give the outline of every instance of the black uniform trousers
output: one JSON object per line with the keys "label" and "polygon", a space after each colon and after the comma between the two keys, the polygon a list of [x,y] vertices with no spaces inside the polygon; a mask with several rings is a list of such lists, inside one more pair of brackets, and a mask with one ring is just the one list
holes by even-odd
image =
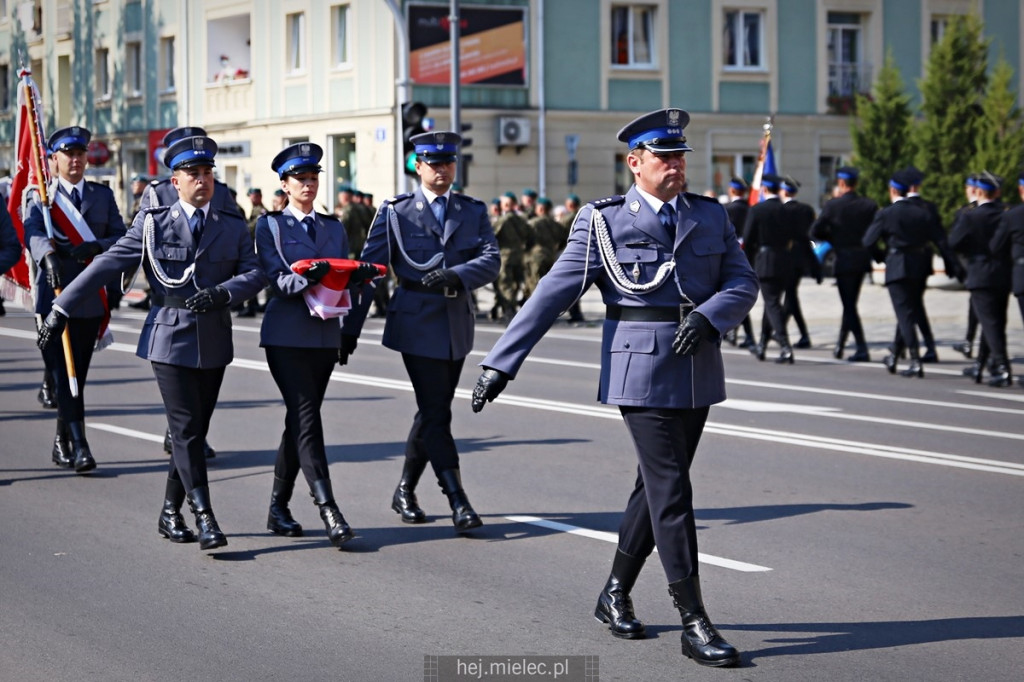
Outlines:
{"label": "black uniform trousers", "polygon": [[286,407],[285,424],[275,465],[275,477],[292,482],[296,481],[300,468],[310,486],[314,481],[330,479],[325,448],[321,411],[323,401],[338,354],[334,348],[310,348],[267,346],[265,350],[269,369],[282,395]]}
{"label": "black uniform trousers", "polygon": [[771,336],[782,346],[789,346],[784,303],[783,299],[788,283],[785,279],[762,279],[760,283],[764,307],[762,326],[762,335],[770,328]]}
{"label": "black uniform trousers", "polygon": [[982,341],[989,346],[991,365],[1008,364],[1006,331],[1007,323],[1007,311],[1010,293],[1009,289],[997,289],[985,288],[970,290],[970,301],[982,331]]}
{"label": "black uniform trousers", "polygon": [[857,308],[860,293],[864,278],[864,273],[853,273],[849,274],[836,274],[836,283],[843,310],[840,334],[840,342],[845,343],[847,333],[852,333],[858,347],[866,347],[866,339]]}
{"label": "black uniform trousers", "polygon": [[[920,295],[916,301],[916,308],[915,317],[917,329],[921,332],[921,339],[928,351],[935,351],[935,342],[930,323],[924,303],[924,294],[927,287],[927,277],[919,282],[920,291]],[[894,347],[898,355],[900,350],[907,345],[897,324],[894,340]]]}
{"label": "black uniform trousers", "polygon": [[894,340],[893,354],[899,356],[904,347],[908,347],[911,358],[915,359],[919,358],[917,331],[921,312],[924,289],[924,281],[909,278],[891,282],[886,284],[897,320],[897,329]]}
{"label": "black uniform trousers", "polygon": [[630,556],[647,558],[656,546],[669,584],[698,574],[698,554],[692,490],[689,472],[710,408],[675,409],[620,406],[620,410],[634,443],[638,459],[638,474],[636,484],[627,504],[619,531],[619,549]]}
{"label": "black uniform trousers", "polygon": [[152,362],[153,371],[164,403],[172,444],[172,455],[169,470],[169,479],[181,480],[186,492],[208,485],[206,458],[204,446],[211,418],[216,404],[226,367],[204,369]]}
{"label": "black uniform trousers", "polygon": [[63,341],[59,339],[52,343],[42,352],[45,366],[56,389],[56,396],[58,407],[58,417],[66,423],[84,421],[84,393],[87,377],[103,317],[91,317],[89,318],[68,318],[67,325],[78,388],[78,397],[72,397],[63,347]]}
{"label": "black uniform trousers", "polygon": [[[403,353],[402,358],[414,390],[418,410],[407,443],[407,452],[425,452],[436,474],[459,467],[459,457],[451,431],[452,404],[465,359],[448,360]],[[422,442],[422,447],[417,443],[417,439]]]}
{"label": "black uniform trousers", "polygon": [[792,278],[787,284],[784,299],[784,311],[787,322],[791,317],[796,324],[800,333],[801,337],[808,337],[809,333],[799,300],[798,293],[799,286],[804,276],[803,269],[797,269]]}

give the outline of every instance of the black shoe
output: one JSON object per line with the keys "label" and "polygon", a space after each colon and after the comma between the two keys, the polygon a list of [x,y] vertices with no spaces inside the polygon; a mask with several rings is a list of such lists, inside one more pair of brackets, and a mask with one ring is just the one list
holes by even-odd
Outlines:
{"label": "black shoe", "polygon": [[780,355],[775,361],[776,364],[794,364],[793,349],[787,345],[783,347]]}
{"label": "black shoe", "polygon": [[963,368],[961,372],[962,376],[970,378],[976,378],[982,371],[981,367],[981,363],[976,361],[971,365],[967,367]]}
{"label": "black shoe", "polygon": [[37,394],[37,400],[44,408],[51,409],[57,409],[57,404],[53,389],[49,381],[44,380]]}
{"label": "black shoe", "polygon": [[870,362],[870,356],[867,349],[858,349],[855,353],[847,358],[848,362]]}
{"label": "black shoe", "polygon": [[73,468],[75,459],[70,444],[68,430],[62,419],[58,418],[52,454],[53,463],[59,467],[64,468]]}
{"label": "black shoe", "polygon": [[920,362],[925,363],[938,363],[939,361],[935,348],[929,349],[920,358]]}
{"label": "black shoe", "polygon": [[794,348],[801,349],[808,349],[812,347],[812,345],[808,337],[804,334],[793,346]]}
{"label": "black shoe", "polygon": [[415,489],[428,462],[428,459],[411,459],[407,457],[404,461],[402,475],[399,483],[394,492],[391,507],[395,512],[400,514],[402,522],[413,524],[423,523],[427,520],[424,512],[420,507],[415,493]]}
{"label": "black shoe", "polygon": [[72,449],[74,456],[74,468],[77,473],[86,473],[96,468],[96,462],[91,453],[90,448],[85,436],[85,429],[84,422],[76,421],[67,424]]}
{"label": "black shoe", "polygon": [[734,329],[729,331],[724,335],[723,340],[733,346],[737,346],[738,341],[737,334],[736,330]]}
{"label": "black shoe", "polygon": [[844,347],[837,344],[833,349],[832,354],[835,359],[842,359],[844,355]]}
{"label": "black shoe", "polygon": [[617,549],[611,573],[599,597],[594,615],[597,620],[608,625],[613,636],[625,639],[642,639],[646,637],[646,627],[635,616],[630,594],[645,560],[630,556]]}
{"label": "black shoe", "polygon": [[741,342],[739,342],[738,347],[740,348],[747,349],[751,348],[756,345],[754,339],[748,336]]}
{"label": "black shoe", "polygon": [[900,371],[900,374],[905,377],[914,377],[923,378],[924,374],[922,365],[920,359],[912,359],[908,368]]}
{"label": "black shoe", "polygon": [[683,631],[681,635],[681,644],[682,654],[692,659],[699,664],[714,667],[730,667],[739,663],[740,659],[738,651],[722,637],[710,620],[703,606],[699,580],[697,576],[675,582],[669,585],[669,592],[682,619]]}
{"label": "black shoe", "polygon": [[195,516],[198,532],[198,537],[201,550],[207,550],[225,546],[228,544],[226,537],[219,527],[212,510],[211,506],[208,486],[202,486],[194,489],[187,497],[190,508]]}
{"label": "black shoe", "polygon": [[999,363],[993,370],[987,385],[994,387],[1008,387],[1012,386],[1012,375],[1007,365]]}
{"label": "black shoe", "polygon": [[967,358],[971,358],[973,349],[972,346],[972,342],[968,340],[953,345],[952,348],[956,351],[961,353]]}
{"label": "black shoe", "polygon": [[182,481],[168,478],[165,493],[165,500],[158,521],[158,534],[174,543],[189,543],[197,541],[196,535],[186,524],[180,510],[185,498],[185,492]]}
{"label": "black shoe", "polygon": [[766,356],[766,351],[764,345],[760,344],[756,344],[749,347],[748,350],[760,361],[764,361]]}
{"label": "black shoe", "polygon": [[462,487],[460,471],[456,469],[449,469],[439,473],[439,484],[443,492],[448,498],[453,514],[453,524],[458,532],[464,532],[482,526],[482,521],[470,504]]}
{"label": "black shoe", "polygon": [[273,484],[271,499],[268,512],[267,529],[276,534],[288,537],[299,537],[303,535],[303,530],[301,526],[292,516],[288,504],[291,499],[294,487],[294,481],[288,481],[275,476]]}
{"label": "black shoe", "polygon": [[897,359],[895,355],[889,352],[883,359],[883,363],[887,370],[891,374],[895,374],[897,366]]}
{"label": "black shoe", "polygon": [[329,540],[336,548],[341,549],[343,544],[354,538],[355,534],[347,523],[334,500],[331,482],[326,479],[314,481],[311,487],[311,494],[323,520]]}

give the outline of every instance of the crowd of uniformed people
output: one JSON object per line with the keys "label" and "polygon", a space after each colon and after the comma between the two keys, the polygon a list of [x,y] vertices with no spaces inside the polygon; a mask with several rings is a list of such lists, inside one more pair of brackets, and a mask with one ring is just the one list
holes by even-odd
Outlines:
{"label": "crowd of uniformed people", "polygon": [[[895,171],[889,181],[891,204],[883,208],[859,194],[856,168],[839,168],[835,195],[819,212],[796,198],[801,183],[787,175],[761,176],[758,202],[750,202],[748,182],[733,177],[727,202],[685,192],[686,112],[668,108],[639,117],[619,131],[635,181],[629,193],[583,204],[574,194],[559,205],[529,189],[484,202],[462,193],[453,180],[460,135],[441,130],[416,137],[418,189],[373,205],[373,197],[346,185],[339,189],[333,214],[315,210],[323,150],[309,141],[287,146],[269,164],[281,181],[271,208],[264,207],[261,188],[250,188],[248,217],[225,185],[214,179],[217,145],[201,127],[176,128],[164,140],[169,179],[135,178],[131,225],[125,226],[109,188],[84,179],[89,130],[76,126],[58,130],[48,138],[55,220],[37,202],[25,217],[25,241],[37,268],[39,341],[46,370],[39,401],[58,410],[51,461],[83,475],[98,466],[85,436],[85,391],[93,350],[102,346],[111,307],[107,292],[121,293],[136,269],[144,274],[148,289],[137,355],[150,361],[167,415],[168,476],[156,529],[168,540],[213,549],[228,543],[214,515],[206,462],[216,452],[205,442],[226,367],[233,358],[231,315],[262,315],[260,343],[286,409],[268,508],[267,530],[286,537],[304,534],[288,505],[301,472],[333,545],[340,548],[355,536],[333,495],[321,421],[322,402],[334,366],[352,363],[369,309],[385,319],[383,346],[400,353],[417,402],[391,507],[406,524],[426,521],[415,491],[428,465],[449,502],[454,528],[462,534],[483,524],[462,486],[459,457],[451,431],[453,397],[474,338],[478,288],[494,285],[493,319],[510,325],[486,359],[474,394],[473,411],[479,411],[511,382],[531,348],[563,312],[582,322],[579,299],[590,284],[599,287],[606,306],[600,400],[619,407],[638,450],[637,485],[627,504],[613,567],[594,614],[619,638],[645,637],[628,593],[656,544],[684,625],[682,653],[708,666],[735,665],[740,657],[708,620],[700,593],[689,471],[710,405],[724,399],[721,342],[747,347],[761,361],[777,343],[779,364],[793,364],[795,349],[811,347],[797,292],[803,277],[824,278],[819,253],[828,248],[842,311],[833,354],[858,363],[871,360],[857,308],[860,287],[876,262],[885,262],[885,280],[897,322],[885,364],[891,373],[920,377],[937,355],[922,296],[936,249],[948,273],[970,289],[970,319],[982,332],[976,345],[971,331],[959,350],[977,361],[969,376],[1001,388],[1013,384],[1006,342],[1008,296],[1016,295],[1024,318],[1024,206],[1007,211],[998,197],[1002,179],[986,171],[967,177],[965,203],[947,234],[936,209],[918,194],[924,178],[914,167]],[[748,314],[759,294],[765,304],[759,332]],[[195,533],[180,512],[186,502],[195,516]],[[798,325],[795,343],[786,332],[790,318]],[[0,226],[6,260],[8,221]]]}

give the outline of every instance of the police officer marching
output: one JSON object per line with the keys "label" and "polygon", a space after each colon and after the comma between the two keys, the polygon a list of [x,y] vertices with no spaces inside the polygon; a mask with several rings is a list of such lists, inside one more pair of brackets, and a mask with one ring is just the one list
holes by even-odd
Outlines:
{"label": "police officer marching", "polygon": [[[67,219],[66,224],[52,218],[53,240],[47,233],[41,204],[33,205],[24,224],[25,240],[38,266],[35,312],[40,315],[53,315],[55,292],[72,284],[83,272],[92,259],[106,250],[125,234],[126,229],[112,191],[102,184],[84,180],[87,147],[91,138],[91,132],[79,125],[55,131],[46,143],[56,165],[56,177],[51,193],[54,205]],[[77,395],[72,395],[67,365],[59,343],[42,349],[47,369],[56,395],[57,417],[52,459],[57,466],[85,473],[97,466],[86,438],[84,418],[84,391],[93,352],[109,318],[106,297],[99,292],[106,280],[86,295],[59,308],[59,315],[68,328],[74,369],[78,386]]]}
{"label": "police officer marching", "polygon": [[683,134],[690,115],[679,109],[664,109],[641,116],[622,128],[617,137],[630,148],[626,159],[636,181],[625,196],[614,196],[588,204],[578,213],[566,250],[481,364],[485,368],[474,391],[472,407],[476,413],[496,397],[516,375],[528,354],[562,312],[592,284],[597,284],[607,308],[602,345],[601,402],[618,406],[636,446],[639,473],[620,526],[618,545],[610,575],[598,599],[595,616],[609,625],[612,635],[629,639],[644,638],[647,629],[634,613],[630,593],[644,563],[657,545],[672,597],[683,622],[682,653],[705,666],[731,666],[739,663],[739,652],[721,636],[708,617],[703,602],[699,578],[696,529],[689,471],[711,404],[725,400],[724,371],[720,349],[720,334],[737,326],[756,301],[759,283],[740,247],[735,231],[718,201],[682,191],[685,180],[685,152],[691,151]]}
{"label": "police officer marching", "polygon": [[[260,265],[269,281],[272,293],[261,325],[260,344],[265,350],[268,366],[286,405],[285,427],[276,458],[267,527],[272,533],[293,537],[303,535],[302,526],[294,519],[288,506],[299,471],[303,472],[331,543],[338,548],[355,536],[335,501],[327,461],[320,410],[341,345],[341,328],[337,316],[314,316],[303,295],[330,273],[332,266],[325,258],[345,259],[349,256],[348,236],[336,216],[316,213],[313,204],[319,188],[320,161],[324,150],[318,145],[304,141],[285,148],[272,160],[271,167],[277,173],[290,202],[284,211],[261,215],[256,222],[256,242]],[[376,268],[369,264],[359,273],[351,273],[350,282],[360,283],[376,274]],[[294,271],[290,264],[307,259],[315,260],[302,275]]]}
{"label": "police officer marching", "polygon": [[[408,437],[402,476],[392,498],[392,507],[406,523],[423,523],[426,519],[414,491],[428,463],[433,467],[443,493],[448,497],[455,529],[460,533],[483,525],[463,490],[458,452],[451,431],[451,405],[466,357],[472,349],[475,319],[470,292],[496,279],[501,262],[497,245],[484,202],[451,191],[460,136],[453,132],[438,131],[411,137],[416,155],[416,170],[422,184],[414,191],[382,202],[370,229],[360,260],[391,265],[399,283],[387,311],[382,345],[400,352],[415,393],[417,411]],[[348,354],[354,351],[373,295],[369,284],[343,323],[341,364],[346,364]]]}
{"label": "police officer marching", "polygon": [[66,313],[91,297],[112,276],[141,261],[152,290],[152,306],[143,325],[136,354],[150,361],[165,407],[171,433],[172,453],[163,505],[158,520],[158,533],[175,543],[194,542],[197,536],[186,524],[179,510],[187,498],[196,519],[200,549],[207,550],[228,544],[213,514],[208,481],[204,443],[226,368],[233,358],[230,303],[250,298],[265,285],[245,221],[234,213],[222,212],[210,204],[214,188],[213,166],[218,145],[206,136],[191,136],[176,141],[165,151],[164,162],[172,171],[171,183],[180,198],[171,205],[145,208],[137,215],[126,235],[97,258],[57,298],[39,334],[38,345],[46,349],[59,335],[66,321]]}

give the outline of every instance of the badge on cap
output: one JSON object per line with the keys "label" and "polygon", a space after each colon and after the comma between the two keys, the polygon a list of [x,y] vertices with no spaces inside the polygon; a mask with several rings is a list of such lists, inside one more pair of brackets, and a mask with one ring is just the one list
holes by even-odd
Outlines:
{"label": "badge on cap", "polygon": [[681,114],[680,110],[676,109],[669,109],[667,113],[668,120],[668,124],[671,128],[679,125]]}

